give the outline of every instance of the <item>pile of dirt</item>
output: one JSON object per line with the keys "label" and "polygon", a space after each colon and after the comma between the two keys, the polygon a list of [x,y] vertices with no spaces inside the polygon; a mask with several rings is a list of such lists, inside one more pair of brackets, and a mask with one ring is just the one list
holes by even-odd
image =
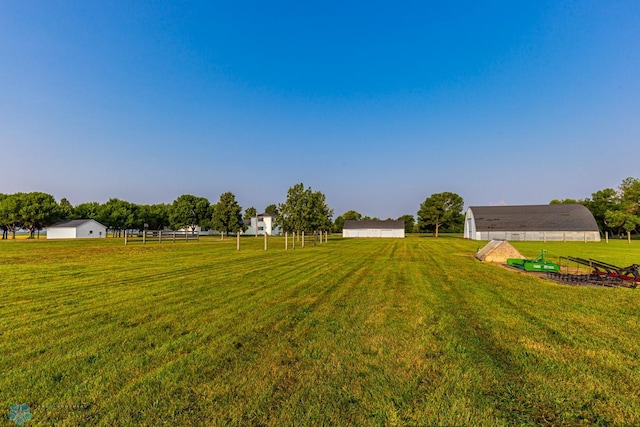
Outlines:
{"label": "pile of dirt", "polygon": [[478,251],[474,256],[479,260],[485,262],[506,263],[508,258],[513,258],[526,259],[523,255],[508,242],[503,240],[492,240]]}

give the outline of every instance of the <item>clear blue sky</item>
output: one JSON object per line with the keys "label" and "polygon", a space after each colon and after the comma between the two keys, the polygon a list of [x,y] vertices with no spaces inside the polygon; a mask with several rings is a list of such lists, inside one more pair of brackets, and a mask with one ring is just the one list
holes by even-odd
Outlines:
{"label": "clear blue sky", "polygon": [[337,215],[351,208],[369,216],[390,217],[416,213],[421,202],[431,194],[450,190],[461,195],[467,205],[548,203],[553,198],[583,198],[605,187],[617,187],[625,176],[640,177],[640,1],[487,1],[435,2],[327,1],[171,2],[7,0],[0,2],[0,192],[43,191],[76,204],[116,197],[139,203],[169,203],[184,192],[206,197],[214,203],[224,191],[233,191],[242,206],[260,209],[271,203],[283,202],[288,188],[299,182],[325,193]]}

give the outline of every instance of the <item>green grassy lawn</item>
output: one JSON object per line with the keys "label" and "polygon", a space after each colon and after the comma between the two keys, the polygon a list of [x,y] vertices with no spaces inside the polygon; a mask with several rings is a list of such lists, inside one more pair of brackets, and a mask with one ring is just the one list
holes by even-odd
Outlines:
{"label": "green grassy lawn", "polygon": [[[330,240],[327,244],[284,252],[284,238],[272,238],[266,253],[261,238],[242,238],[242,251],[235,251],[235,239],[204,238],[197,242],[124,245],[121,239],[73,241],[3,241],[0,246],[0,409],[7,414],[13,403],[29,403],[35,425],[374,425],[640,424],[640,315],[640,290],[566,286],[477,261],[472,256],[481,243],[446,236],[438,239],[421,237],[393,240]],[[640,263],[640,242],[612,241],[608,243],[518,243],[514,245],[528,257],[547,249],[550,258],[567,255],[596,258],[618,264]]]}

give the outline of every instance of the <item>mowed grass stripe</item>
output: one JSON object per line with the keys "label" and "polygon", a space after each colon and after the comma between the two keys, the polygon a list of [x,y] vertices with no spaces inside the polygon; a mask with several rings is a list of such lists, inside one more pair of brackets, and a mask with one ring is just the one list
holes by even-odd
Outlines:
{"label": "mowed grass stripe", "polygon": [[[321,274],[325,274],[323,269],[318,269],[319,274],[314,274],[301,277],[297,273],[293,279],[297,278],[300,284],[290,292],[280,294],[278,289],[271,287],[274,294],[270,305],[272,310],[265,309],[254,314],[264,317],[267,322],[253,316],[245,323],[234,323],[234,331],[228,335],[233,339],[233,343],[227,342],[226,348],[227,352],[219,353],[217,357],[209,356],[206,366],[225,366],[233,362],[228,359],[228,352],[235,353],[240,351],[251,354],[256,348],[267,347],[266,343],[270,335],[277,336],[296,325],[309,313],[313,311],[313,307],[332,286],[339,282],[339,277],[327,286],[309,296],[309,284],[321,283],[322,279]],[[166,372],[155,372],[150,376],[160,378],[165,376]],[[295,303],[298,298],[298,307],[294,306],[292,311],[288,306]],[[166,371],[172,369],[173,364],[164,367]],[[295,308],[302,308],[296,312]],[[242,317],[235,317],[236,321]],[[238,334],[238,330],[245,331]],[[273,353],[269,349],[268,354]],[[243,366],[242,371],[247,369]],[[283,289],[288,289],[287,285]]]}
{"label": "mowed grass stripe", "polygon": [[[638,422],[638,373],[633,367],[640,351],[633,328],[637,325],[638,294],[634,290],[579,288],[559,285],[475,261],[472,256],[478,243],[456,239],[352,240],[335,239],[326,244],[285,252],[283,239],[271,239],[269,251],[264,252],[262,239],[242,239],[242,251],[235,251],[235,239],[126,247],[120,242],[36,242],[0,245],[0,274],[20,283],[21,294],[4,281],[0,291],[0,332],[1,369],[8,374],[0,379],[0,396],[7,405],[19,401],[42,404],[91,402],[95,405],[84,411],[47,410],[34,413],[34,419],[44,423],[101,425],[324,424],[378,425],[383,424],[597,424]],[[630,255],[616,245],[555,244],[548,251],[571,250],[574,257],[601,252]]]}

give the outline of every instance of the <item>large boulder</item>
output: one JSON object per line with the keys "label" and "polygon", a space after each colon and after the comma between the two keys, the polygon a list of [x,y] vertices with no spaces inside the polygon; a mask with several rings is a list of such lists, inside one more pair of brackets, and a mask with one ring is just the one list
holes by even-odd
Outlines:
{"label": "large boulder", "polygon": [[523,255],[508,242],[503,240],[493,240],[488,243],[475,254],[475,257],[481,261],[485,262],[506,263],[508,258],[526,259]]}

